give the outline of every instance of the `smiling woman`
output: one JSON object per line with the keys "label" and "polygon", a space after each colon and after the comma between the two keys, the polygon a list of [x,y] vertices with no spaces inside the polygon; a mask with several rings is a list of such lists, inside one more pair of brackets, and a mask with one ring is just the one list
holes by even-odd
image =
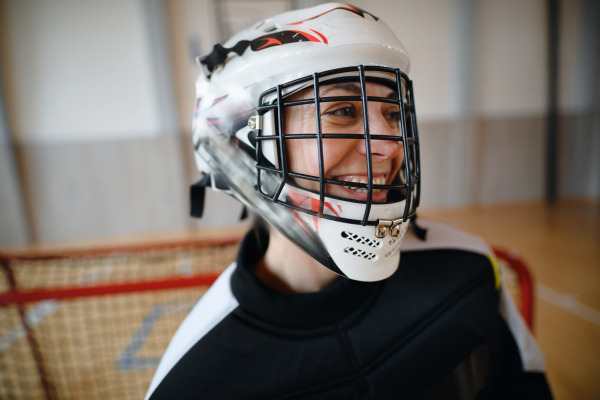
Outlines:
{"label": "smiling woman", "polygon": [[539,349],[509,299],[501,295],[497,264],[489,247],[481,239],[439,224],[424,222],[426,233],[413,222],[420,195],[419,141],[412,81],[408,78],[409,60],[405,49],[385,23],[367,12],[345,4],[334,3],[282,14],[246,29],[198,61],[202,70],[197,82],[197,109],[194,139],[198,168],[206,175],[200,184],[229,192],[260,216],[242,243],[237,261],[221,275],[179,328],[161,362],[148,393],[147,399],[379,399],[414,398],[475,399],[524,397],[550,399]]}
{"label": "smiling woman", "polygon": [[[260,194],[277,203],[319,218],[319,224],[327,224],[327,220],[382,228],[384,219],[393,220],[388,226],[400,231],[400,223],[409,221],[418,205],[420,189],[418,136],[411,83],[402,71],[384,67],[358,66],[331,70],[305,77],[265,91],[260,95],[258,112],[262,127],[254,138],[258,143],[257,150],[258,186]],[[369,237],[372,233],[364,229],[362,234]],[[342,204],[337,200],[346,200],[346,208]],[[387,204],[391,206],[383,209],[379,204]],[[339,212],[333,212],[335,202]],[[298,202],[299,196],[304,197],[304,201]]]}
{"label": "smiling woman", "polygon": [[[269,212],[261,215],[276,228],[271,234],[272,241],[282,234],[301,246],[310,256],[303,264],[316,262],[343,276],[364,281],[383,280],[397,269],[402,238],[418,204],[420,188],[418,135],[411,82],[406,74],[397,68],[358,65],[315,73],[262,91],[258,97],[257,115],[251,118],[253,132],[248,132],[248,144],[255,144],[258,194],[268,201],[268,205],[278,205],[287,208],[293,220],[283,224],[281,214]],[[348,237],[364,238],[360,242],[375,240],[378,245],[367,249],[356,245],[348,246]],[[265,256],[268,261],[278,250],[269,249]],[[245,133],[238,131],[236,137],[243,142]],[[302,278],[299,282],[306,283],[311,279]],[[308,236],[309,243],[302,241]],[[385,240],[389,232],[391,239]]]}

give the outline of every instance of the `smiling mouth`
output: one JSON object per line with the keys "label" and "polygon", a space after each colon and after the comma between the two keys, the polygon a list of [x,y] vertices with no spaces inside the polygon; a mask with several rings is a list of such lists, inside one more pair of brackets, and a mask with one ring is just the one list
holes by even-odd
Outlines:
{"label": "smiling mouth", "polygon": [[[336,179],[347,182],[359,183],[363,184],[367,184],[368,180],[367,176],[355,176],[350,175],[346,176],[336,177]],[[387,174],[382,175],[373,176],[373,185],[385,185],[387,178]],[[344,186],[344,188],[354,191],[358,193],[364,193],[364,194],[368,193],[368,189],[360,187],[352,187]],[[372,189],[373,194],[380,193],[383,189]]]}

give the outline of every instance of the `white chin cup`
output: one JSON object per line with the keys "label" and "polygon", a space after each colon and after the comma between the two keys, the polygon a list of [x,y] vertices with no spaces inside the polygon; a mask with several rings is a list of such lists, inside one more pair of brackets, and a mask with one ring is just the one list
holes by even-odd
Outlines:
{"label": "white chin cup", "polygon": [[[397,270],[400,259],[400,248],[402,240],[408,226],[408,222],[401,222],[398,236],[392,236],[389,231],[382,239],[375,236],[375,226],[366,226],[335,221],[314,216],[290,209],[291,213],[296,213],[296,221],[305,224],[303,228],[315,231],[323,243],[327,251],[339,269],[350,279],[361,281],[378,281],[388,278]],[[365,204],[325,197],[324,214],[349,219],[362,220],[365,210]],[[318,212],[319,196],[311,192],[286,185],[280,196],[280,200],[285,201],[286,197],[291,198],[296,206]],[[391,220],[398,219],[404,211],[405,200],[391,204],[384,204],[372,203],[369,220],[374,221],[380,219]]]}

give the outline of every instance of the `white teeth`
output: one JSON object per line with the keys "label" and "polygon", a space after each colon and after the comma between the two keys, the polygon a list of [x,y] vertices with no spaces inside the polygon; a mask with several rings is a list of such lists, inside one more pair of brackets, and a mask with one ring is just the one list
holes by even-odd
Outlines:
{"label": "white teeth", "polygon": [[[341,180],[348,182],[356,183],[367,184],[367,180],[368,179],[364,178],[359,179],[354,177],[352,178],[345,178],[347,179],[342,178]],[[374,178],[373,180],[373,184],[376,185],[384,185],[386,182],[386,177],[385,175],[383,176],[379,176]],[[366,188],[352,187],[346,187],[349,189],[354,190],[360,193],[368,193],[368,190]],[[373,189],[373,194],[381,192],[381,189]]]}
{"label": "white teeth", "polygon": [[385,184],[385,177],[383,176],[378,177],[374,178],[374,184],[378,185],[382,185]]}

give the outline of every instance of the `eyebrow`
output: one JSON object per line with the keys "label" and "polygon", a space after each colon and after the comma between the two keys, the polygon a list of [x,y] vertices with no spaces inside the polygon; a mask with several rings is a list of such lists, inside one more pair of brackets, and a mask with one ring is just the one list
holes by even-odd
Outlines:
{"label": "eyebrow", "polygon": [[323,97],[329,92],[337,89],[349,92],[355,95],[359,96],[363,93],[361,93],[361,89],[357,84],[349,82],[344,82],[346,83],[338,83],[331,85],[327,85],[324,89],[320,96]]}
{"label": "eyebrow", "polygon": [[[352,93],[353,95],[360,96],[362,95],[361,88],[356,83],[348,82],[343,83],[338,83],[326,86],[321,94],[320,92],[320,97],[326,97],[327,93],[337,89],[337,90],[341,90]],[[392,92],[385,96],[385,98],[392,99],[398,99],[398,95],[394,90]]]}

